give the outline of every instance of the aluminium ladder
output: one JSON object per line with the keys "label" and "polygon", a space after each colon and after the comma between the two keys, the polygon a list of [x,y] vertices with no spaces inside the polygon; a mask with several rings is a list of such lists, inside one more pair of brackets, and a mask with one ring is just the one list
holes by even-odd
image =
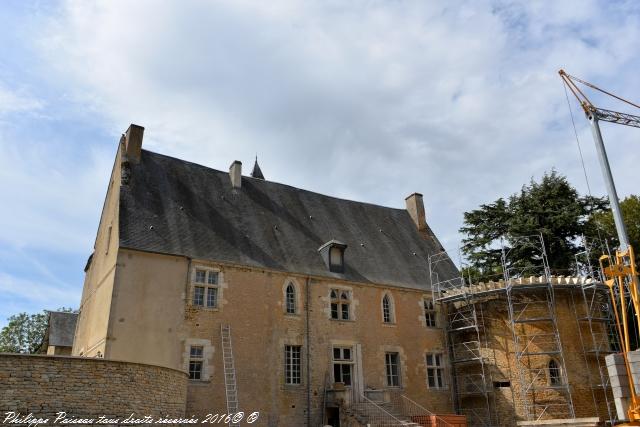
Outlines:
{"label": "aluminium ladder", "polygon": [[[223,356],[223,369],[224,373],[227,407],[227,411],[230,416],[233,417],[238,413],[238,395],[234,359],[232,350],[231,335],[231,329],[229,324],[222,324],[221,327],[222,352]],[[239,427],[239,422],[229,421],[229,427]]]}

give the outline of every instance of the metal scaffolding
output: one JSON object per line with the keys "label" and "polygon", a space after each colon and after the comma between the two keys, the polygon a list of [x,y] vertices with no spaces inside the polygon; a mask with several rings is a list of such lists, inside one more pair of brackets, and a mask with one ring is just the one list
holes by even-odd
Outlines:
{"label": "metal scaffolding", "polygon": [[461,413],[466,415],[470,426],[481,426],[486,427],[493,426],[496,422],[492,375],[490,367],[492,363],[490,350],[487,344],[487,337],[485,331],[482,305],[469,300],[466,304],[449,314],[450,321],[448,331],[450,346],[451,364],[454,371],[456,398]]}
{"label": "metal scaffolding", "polygon": [[[584,251],[576,255],[576,267],[580,274],[597,279],[590,283],[580,286],[580,293],[575,299],[572,292],[572,303],[577,321],[578,332],[587,370],[587,374],[594,404],[598,416],[607,421],[608,425],[614,425],[618,420],[609,377],[604,359],[606,355],[619,351],[619,344],[614,322],[613,309],[608,287],[602,283],[599,271],[593,269],[590,256],[590,248],[583,236]],[[604,402],[606,409],[602,412],[600,402]]]}
{"label": "metal scaffolding", "polygon": [[[509,319],[513,336],[515,366],[520,384],[517,390],[523,405],[524,413],[528,420],[538,420],[550,418],[576,418],[569,383],[566,377],[566,365],[558,328],[555,305],[555,293],[543,238],[539,235],[511,239],[509,249],[503,245],[502,254],[502,264],[508,304]],[[510,260],[510,255],[518,251],[527,251],[532,255],[526,263]],[[537,283],[523,284],[517,280],[528,276],[537,276],[541,278]],[[551,375],[551,360],[557,374]]]}
{"label": "metal scaffolding", "polygon": [[477,304],[473,293],[464,291],[469,288],[461,276],[440,280],[436,272],[438,262],[450,262],[446,251],[429,257],[429,263],[432,286],[438,297],[442,297],[446,290],[460,290],[464,292],[464,297],[453,305],[451,311],[447,313],[447,340],[449,344],[449,352],[454,384],[456,406],[458,413],[466,415],[468,425],[472,427],[491,427],[497,424],[497,418],[493,393],[493,384],[490,365],[495,362],[491,360],[484,324],[484,318],[481,304]]}
{"label": "metal scaffolding", "polygon": [[[551,276],[544,240],[540,235],[508,240],[508,244],[502,243],[502,279],[473,283],[458,275],[440,279],[437,273],[439,262],[451,262],[447,252],[432,255],[428,260],[432,287],[436,299],[446,307],[447,315],[446,329],[453,379],[456,408],[458,413],[467,415],[470,426],[495,426],[501,422],[497,416],[496,384],[502,383],[501,379],[506,373],[513,386],[514,405],[522,405],[515,410],[516,415],[532,421],[556,418],[575,418],[575,412],[562,341],[558,325],[556,298],[561,295],[577,326],[581,352],[577,357],[583,359],[588,382],[585,386],[591,389],[595,411],[599,417],[612,426],[616,421],[616,412],[604,356],[619,350],[609,289],[589,263],[588,247],[583,261],[576,258],[576,277]],[[507,313],[512,344],[508,350],[498,349],[491,335],[497,333],[485,314],[489,312],[487,304],[502,306]],[[509,373],[504,372],[496,364],[496,351],[506,351],[505,355],[510,361]],[[563,326],[563,333],[576,334],[568,324]]]}

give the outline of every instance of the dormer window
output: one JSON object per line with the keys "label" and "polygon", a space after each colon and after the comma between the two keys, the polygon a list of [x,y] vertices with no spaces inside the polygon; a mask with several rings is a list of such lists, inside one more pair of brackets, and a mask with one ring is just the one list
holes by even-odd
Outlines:
{"label": "dormer window", "polygon": [[340,273],[344,273],[344,253],[347,245],[343,243],[336,240],[331,240],[323,245],[318,249],[325,263],[331,272]]}
{"label": "dormer window", "polygon": [[333,269],[342,269],[343,261],[343,253],[341,248],[336,247],[332,247],[330,250],[330,267],[333,272]]}

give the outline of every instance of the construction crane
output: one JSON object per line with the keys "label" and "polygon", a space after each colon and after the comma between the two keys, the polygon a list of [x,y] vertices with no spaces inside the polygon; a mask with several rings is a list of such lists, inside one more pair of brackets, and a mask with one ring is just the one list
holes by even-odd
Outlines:
{"label": "construction crane", "polygon": [[[626,305],[626,293],[628,295],[634,311],[637,324],[640,332],[640,297],[638,293],[638,281],[633,248],[630,244],[626,228],[624,223],[616,190],[598,122],[602,121],[640,128],[640,116],[600,108],[595,106],[578,86],[577,82],[581,84],[612,97],[627,104],[640,109],[638,105],[606,91],[590,83],[568,74],[562,69],[558,72],[564,83],[578,100],[590,124],[612,211],[619,242],[619,247],[614,256],[604,255],[600,256],[600,266],[605,278],[605,282],[609,289],[615,316],[617,330],[621,340],[623,357],[629,383],[630,395],[630,401],[627,413],[629,421],[628,425],[635,425],[640,426],[640,400],[634,385],[632,371],[628,355],[631,350],[631,343]],[[621,309],[617,310],[619,302]]]}

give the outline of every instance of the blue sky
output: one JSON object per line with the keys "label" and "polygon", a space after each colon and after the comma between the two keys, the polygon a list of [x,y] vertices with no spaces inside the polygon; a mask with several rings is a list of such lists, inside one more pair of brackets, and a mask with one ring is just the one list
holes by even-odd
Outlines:
{"label": "blue sky", "polygon": [[[586,187],[566,103],[557,70],[564,66],[569,72],[638,102],[639,98],[640,5],[636,2],[583,0],[555,2],[507,1],[327,1],[319,2],[179,1],[45,1],[11,0],[0,2],[0,201],[0,327],[16,312],[79,306],[84,264],[91,251],[118,138],[132,122],[145,126],[145,148],[224,170],[236,158],[249,166],[257,153],[267,179],[333,195],[402,208],[405,196],[416,191],[424,193],[428,220],[448,249],[457,251],[463,212],[518,190],[522,184],[554,167],[585,194]],[[635,129],[602,125],[621,197],[638,191],[639,132]],[[573,104],[592,192],[603,195],[604,190],[588,128]],[[625,108],[596,97],[609,108]]]}

